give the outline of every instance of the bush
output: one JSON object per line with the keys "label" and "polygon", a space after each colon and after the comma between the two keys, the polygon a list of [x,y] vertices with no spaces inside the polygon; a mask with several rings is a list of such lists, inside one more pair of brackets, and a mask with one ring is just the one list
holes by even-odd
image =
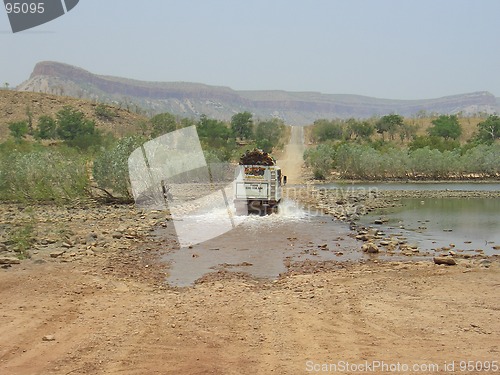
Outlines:
{"label": "bush", "polygon": [[162,113],[152,117],[149,121],[151,125],[151,137],[154,138],[159,136],[177,130],[177,122],[175,116],[169,113]]}
{"label": "bush", "polygon": [[322,142],[330,140],[338,140],[342,139],[344,134],[342,125],[339,121],[331,120],[321,119],[323,120],[316,120],[313,125],[312,130],[312,136],[314,140]]}
{"label": "bush", "polygon": [[116,110],[112,110],[111,107],[108,106],[104,104],[99,104],[95,107],[94,111],[96,116],[101,119],[107,121],[112,121],[117,115]]}
{"label": "bush", "polygon": [[28,134],[29,130],[28,123],[25,121],[20,121],[18,122],[11,122],[8,126],[12,136],[17,140],[21,140],[23,138]]}
{"label": "bush", "polygon": [[128,199],[132,199],[128,167],[128,159],[130,155],[134,150],[142,145],[147,140],[139,136],[132,136],[120,139],[115,145],[110,148],[99,153],[93,163],[93,175],[98,187],[107,191],[113,197],[119,196]]}
{"label": "bush", "polygon": [[317,147],[306,150],[304,154],[304,158],[306,165],[313,169],[314,177],[316,179],[325,179],[331,172],[335,164],[335,160],[336,150],[334,146],[330,143],[325,143],[317,146]]}
{"label": "bush", "polygon": [[28,200],[39,201],[54,201],[59,202],[79,198],[88,197],[90,181],[86,172],[86,159],[75,151],[70,149],[56,150],[48,149],[35,149],[28,151],[19,151],[15,150],[8,153],[4,152],[0,155],[0,200],[24,201]]}
{"label": "bush", "polygon": [[44,115],[39,118],[38,123],[38,128],[35,134],[35,138],[40,139],[57,139],[57,123],[52,117],[47,115]]}
{"label": "bush", "polygon": [[440,151],[451,151],[460,148],[460,142],[456,140],[446,139],[436,136],[431,136],[427,137],[423,136],[418,136],[410,143],[409,148],[413,151],[419,148],[423,148],[427,147],[430,149],[436,149]]}
{"label": "bush", "polygon": [[271,153],[275,149],[280,149],[283,145],[283,138],[285,134],[285,126],[282,120],[275,119],[266,121],[262,121],[257,124],[255,131],[255,136],[256,144],[257,148],[262,149],[263,151]]}
{"label": "bush", "polygon": [[464,169],[465,173],[474,173],[492,176],[497,176],[500,172],[500,145],[496,144],[497,145],[479,145],[469,150],[462,156]]}
{"label": "bush", "polygon": [[34,231],[34,225],[33,221],[20,226],[16,226],[7,232],[7,240],[12,246],[16,254],[19,259],[25,259],[30,257],[28,251],[36,241],[36,237]]}

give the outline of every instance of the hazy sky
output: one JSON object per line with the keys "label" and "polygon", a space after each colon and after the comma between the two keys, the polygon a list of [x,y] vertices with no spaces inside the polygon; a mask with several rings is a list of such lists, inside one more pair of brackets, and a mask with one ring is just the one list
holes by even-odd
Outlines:
{"label": "hazy sky", "polygon": [[97,74],[120,76],[148,81],[186,81],[225,86],[240,90],[277,89],[296,91],[316,91],[335,94],[356,94],[395,99],[430,98],[486,90],[500,98],[500,0],[203,0],[81,0],[74,9],[60,18],[31,30],[15,34],[11,32],[5,10],[0,8],[0,81],[16,85],[28,78],[36,61],[51,60],[76,65]]}

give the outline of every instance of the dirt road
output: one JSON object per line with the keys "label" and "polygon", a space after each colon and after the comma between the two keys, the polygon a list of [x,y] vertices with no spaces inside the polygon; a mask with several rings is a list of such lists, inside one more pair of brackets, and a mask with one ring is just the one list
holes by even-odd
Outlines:
{"label": "dirt road", "polygon": [[279,159],[277,164],[282,168],[283,174],[287,176],[287,180],[289,184],[298,184],[303,182],[302,174],[303,156],[305,150],[304,139],[304,128],[297,126],[291,126],[291,135],[289,144],[285,146],[285,150],[283,154]]}
{"label": "dirt road", "polygon": [[[318,373],[310,370],[324,363],[347,361],[353,365],[383,360],[386,364],[438,365],[440,374],[457,373],[443,369],[445,362],[474,361],[489,362],[499,360],[500,308],[498,301],[500,270],[496,263],[489,268],[441,267],[429,263],[420,265],[390,264],[355,265],[310,275],[296,275],[270,284],[235,278],[222,279],[181,290],[171,290],[153,282],[154,278],[128,276],[127,270],[146,266],[140,262],[116,266],[125,272],[105,273],[109,261],[102,258],[85,264],[58,263],[34,264],[27,262],[19,267],[0,271],[0,371],[1,375],[64,374],[295,374]],[[353,373],[357,371],[337,371],[336,373]]]}

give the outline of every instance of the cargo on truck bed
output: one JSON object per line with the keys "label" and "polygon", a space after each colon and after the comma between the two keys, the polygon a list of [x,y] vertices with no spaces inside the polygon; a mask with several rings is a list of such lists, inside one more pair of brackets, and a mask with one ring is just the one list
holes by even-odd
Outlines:
{"label": "cargo on truck bed", "polygon": [[269,214],[277,211],[280,202],[282,198],[282,191],[283,177],[280,169],[271,155],[258,149],[254,149],[243,154],[236,169],[235,184],[235,197],[234,202],[236,209],[238,215],[250,213]]}

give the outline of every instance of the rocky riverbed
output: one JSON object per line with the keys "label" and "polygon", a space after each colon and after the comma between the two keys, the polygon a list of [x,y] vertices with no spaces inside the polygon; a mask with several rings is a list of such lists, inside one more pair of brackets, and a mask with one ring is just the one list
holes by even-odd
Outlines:
{"label": "rocky riverbed", "polygon": [[[441,190],[390,190],[368,189],[326,189],[315,186],[308,186],[297,188],[290,188],[285,194],[301,202],[308,211],[318,211],[331,216],[336,220],[348,222],[352,231],[352,236],[360,241],[360,248],[364,253],[389,257],[422,258],[432,257],[436,264],[454,265],[458,262],[465,262],[470,266],[478,265],[488,267],[492,261],[500,260],[500,251],[490,256],[485,255],[483,249],[477,249],[467,252],[456,248],[456,244],[452,243],[446,246],[436,247],[432,251],[420,249],[418,244],[412,242],[402,234],[390,234],[383,231],[382,226],[387,223],[387,218],[382,215],[373,221],[372,225],[368,226],[360,224],[359,221],[362,216],[377,210],[400,206],[402,199],[457,198],[469,199],[474,198],[500,198],[500,191],[463,191]],[[500,244],[486,244],[495,250],[500,250]]]}
{"label": "rocky riverbed", "polygon": [[158,243],[151,234],[156,227],[166,226],[170,218],[168,212],[140,210],[131,205],[94,205],[90,204],[77,206],[2,204],[0,214],[0,266],[6,268],[27,262],[37,264],[51,262],[77,264],[100,264],[108,273],[137,274],[151,273],[145,266],[162,269],[163,265],[157,263],[157,256],[161,249]]}
{"label": "rocky riverbed", "polygon": [[[91,262],[97,258],[109,259],[109,272],[118,270],[123,262],[113,263],[113,257],[128,258],[139,255],[138,260],[153,267],[167,268],[167,266],[156,261],[165,251],[176,247],[176,239],[169,213],[164,211],[141,210],[131,205],[87,205],[67,206],[45,205],[2,204],[0,214],[0,266],[7,268],[27,260],[40,263],[49,261],[66,262]],[[437,258],[439,262],[449,264],[453,262],[441,258],[452,258],[457,262],[465,261],[470,264],[487,265],[500,256],[500,244],[489,244],[497,253],[487,257],[481,249],[465,252],[457,248],[453,243],[431,251],[421,249],[402,235],[387,233],[382,229],[385,219],[383,215],[369,226],[360,224],[361,217],[377,209],[397,207],[403,198],[428,198],[445,197],[468,198],[477,197],[500,198],[500,191],[401,191],[324,189],[310,186],[298,188],[288,188],[285,193],[288,198],[299,202],[305,211],[314,214],[326,215],[338,221],[345,222],[350,226],[352,237],[358,240],[360,251],[382,259],[399,259],[410,258],[418,260],[425,258]],[[158,238],[157,229],[167,227],[171,228]],[[293,267],[297,271],[302,267]]]}

